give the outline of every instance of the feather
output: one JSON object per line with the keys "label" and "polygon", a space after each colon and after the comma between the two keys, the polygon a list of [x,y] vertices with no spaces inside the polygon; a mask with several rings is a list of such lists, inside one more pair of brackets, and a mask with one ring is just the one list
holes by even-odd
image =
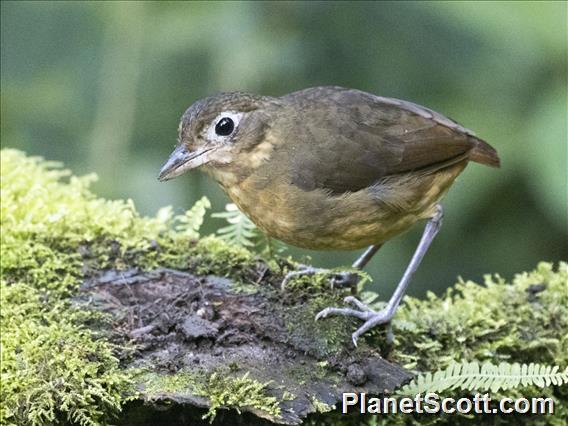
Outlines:
{"label": "feather", "polygon": [[294,135],[294,141],[287,138],[293,146],[302,146],[298,151],[288,148],[290,159],[290,182],[304,190],[324,189],[334,194],[357,191],[372,185],[388,176],[415,171],[437,171],[443,163],[450,165],[465,158],[492,166],[499,164],[497,154],[489,145],[476,137],[474,133],[448,118],[431,110],[406,101],[376,96],[361,91],[332,87],[319,87],[293,93],[283,98],[288,106],[288,117],[296,115],[295,125],[290,133]]}

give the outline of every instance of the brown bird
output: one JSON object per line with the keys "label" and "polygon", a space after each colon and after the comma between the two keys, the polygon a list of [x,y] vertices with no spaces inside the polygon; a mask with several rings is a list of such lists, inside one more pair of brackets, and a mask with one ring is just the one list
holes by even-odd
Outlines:
{"label": "brown bird", "polygon": [[[352,296],[344,299],[356,308],[325,308],[315,319],[331,315],[349,315],[363,320],[364,324],[352,334],[354,345],[359,336],[377,324],[389,323],[402,299],[409,282],[441,225],[442,215],[440,200],[469,161],[499,168],[499,157],[491,146],[451,119],[414,103],[339,87],[314,87],[276,98],[237,92],[223,93],[197,101],[183,114],[179,128],[179,143],[159,173],[159,180],[168,180],[200,166],[218,182],[236,205],[266,234],[292,245],[316,250],[350,250],[369,247],[352,266],[362,269],[384,242],[408,230],[419,220],[428,220],[421,240],[396,290],[384,310],[374,311]],[[345,273],[337,280],[352,285],[357,282],[354,274]],[[313,267],[288,274],[283,284],[294,275],[319,271]]]}

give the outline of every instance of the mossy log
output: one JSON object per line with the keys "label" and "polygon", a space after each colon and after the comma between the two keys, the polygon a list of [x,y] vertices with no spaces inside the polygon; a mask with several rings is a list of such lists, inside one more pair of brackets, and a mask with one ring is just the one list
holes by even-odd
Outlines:
{"label": "mossy log", "polygon": [[[243,288],[229,279],[213,276],[197,276],[177,270],[165,269],[144,272],[137,269],[113,270],[96,273],[86,281],[77,300],[82,306],[111,314],[114,319],[111,340],[120,345],[133,344],[134,348],[123,360],[124,368],[141,370],[135,377],[140,398],[146,402],[146,416],[156,416],[149,407],[153,405],[163,414],[165,404],[181,404],[210,409],[217,401],[221,405],[238,405],[240,410],[280,424],[297,424],[310,413],[329,411],[340,401],[343,392],[363,392],[376,395],[389,394],[412,377],[404,369],[383,359],[377,350],[366,345],[354,351],[349,336],[348,321],[337,320],[332,324],[314,324],[314,307],[311,298],[301,297],[272,286],[269,280]],[[204,413],[187,418],[188,424],[198,424]],[[124,421],[132,424],[141,422],[140,414],[133,423],[126,414]],[[224,421],[233,424],[238,420],[228,420],[226,414]]]}
{"label": "mossy log", "polygon": [[[92,177],[78,178],[52,164],[11,149],[1,154],[2,211],[0,309],[2,373],[0,423],[5,424],[223,424],[285,423],[340,424],[432,423],[432,416],[382,417],[343,416],[334,407],[343,392],[390,393],[415,374],[440,370],[457,361],[536,363],[566,367],[568,359],[568,264],[540,263],[534,271],[519,274],[509,282],[497,275],[486,277],[484,286],[461,280],[440,297],[430,294],[423,300],[406,297],[392,323],[394,339],[389,345],[385,330],[377,328],[360,339],[358,349],[353,347],[350,336],[358,321],[337,316],[315,323],[314,314],[324,307],[340,304],[347,290],[330,288],[327,275],[300,278],[281,291],[279,286],[285,273],[297,266],[292,260],[279,257],[263,258],[242,247],[197,233],[208,203],[203,199],[182,216],[174,216],[169,208],[162,209],[155,218],[140,217],[130,201],[107,201],[96,197],[87,189]],[[556,415],[529,418],[537,424],[560,424],[568,418],[568,391],[565,387],[531,386],[492,395],[514,397],[548,396],[556,400]],[[469,424],[467,416],[437,416],[434,421],[446,424]],[[507,423],[520,418],[488,416],[492,423]],[[361,294],[368,302],[374,303],[368,293]]]}

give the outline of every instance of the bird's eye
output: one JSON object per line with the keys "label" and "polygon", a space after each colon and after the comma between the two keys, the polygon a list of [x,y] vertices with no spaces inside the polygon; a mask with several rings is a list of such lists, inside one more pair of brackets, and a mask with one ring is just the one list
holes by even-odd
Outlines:
{"label": "bird's eye", "polygon": [[217,123],[215,127],[215,133],[220,136],[227,136],[231,134],[234,130],[235,127],[234,122],[231,118],[227,117],[222,117]]}

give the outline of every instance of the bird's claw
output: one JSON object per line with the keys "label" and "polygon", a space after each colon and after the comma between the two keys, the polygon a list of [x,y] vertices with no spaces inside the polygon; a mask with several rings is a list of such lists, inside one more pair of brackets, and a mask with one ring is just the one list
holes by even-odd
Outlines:
{"label": "bird's claw", "polygon": [[321,272],[328,272],[328,270],[320,268],[310,267],[312,266],[301,265],[299,270],[288,272],[284,278],[281,284],[281,290],[284,290],[290,280],[295,277],[305,275],[314,275]]}
{"label": "bird's claw", "polygon": [[349,296],[344,299],[344,302],[355,306],[357,309],[345,308],[341,308],[329,307],[322,310],[316,315],[315,320],[321,319],[331,315],[335,315],[352,316],[364,321],[363,325],[358,328],[352,335],[352,340],[356,348],[358,338],[370,329],[380,324],[385,324],[390,323],[395,311],[388,306],[380,311],[375,311],[362,302],[352,296]]}
{"label": "bird's claw", "polygon": [[281,284],[281,290],[284,290],[288,283],[295,277],[306,275],[314,275],[318,273],[326,273],[332,275],[330,282],[332,290],[334,287],[341,288],[349,287],[354,288],[359,281],[359,277],[356,273],[350,272],[334,272],[328,269],[320,268],[316,268],[311,266],[301,265],[299,269],[295,271],[288,272],[283,280]]}
{"label": "bird's claw", "polygon": [[336,273],[332,276],[331,283],[332,287],[343,288],[348,288],[346,287],[355,288],[359,280],[359,275],[355,273],[351,272],[340,272]]}

